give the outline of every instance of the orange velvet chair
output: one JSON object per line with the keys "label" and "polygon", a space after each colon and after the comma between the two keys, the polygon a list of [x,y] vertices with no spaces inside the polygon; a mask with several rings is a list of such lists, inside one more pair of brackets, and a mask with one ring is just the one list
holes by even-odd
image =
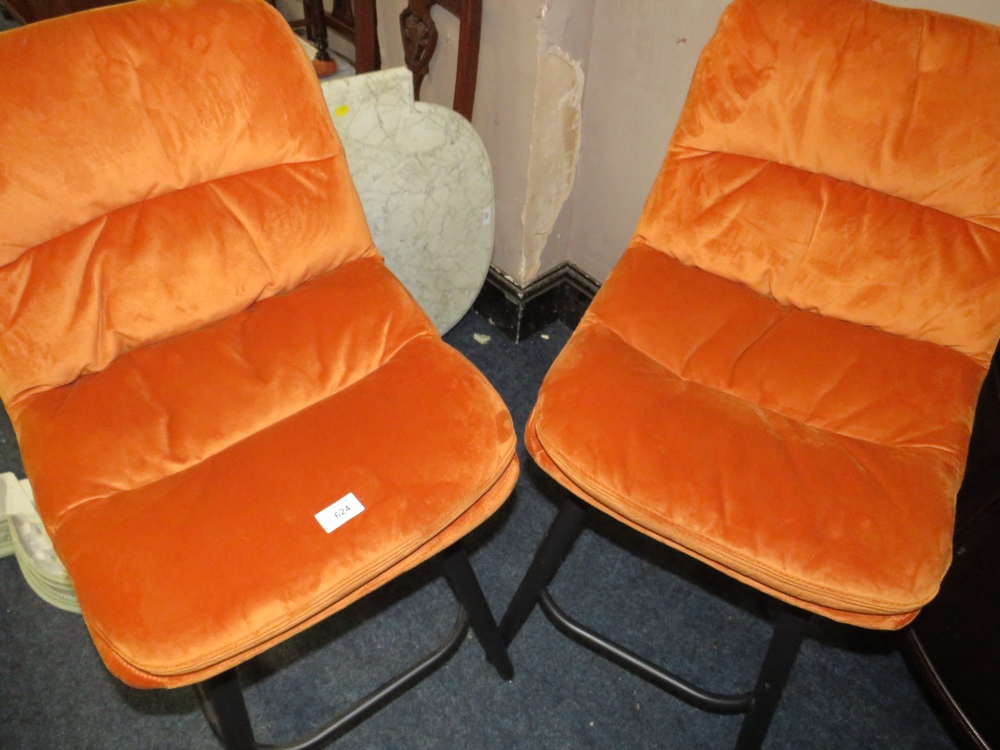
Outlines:
{"label": "orange velvet chair", "polygon": [[[12,419],[40,513],[74,584],[86,625],[110,672],[136,688],[198,685],[209,718],[229,748],[256,747],[233,667],[339,610],[429,558],[438,557],[463,606],[448,641],[417,667],[318,731],[304,747],[322,741],[449,656],[470,623],[495,667],[507,678],[512,672],[497,627],[459,542],[503,503],[518,476],[512,420],[496,392],[472,365],[440,340],[432,324],[384,265],[373,243],[317,81],[300,46],[277,12],[261,0],[147,0],[45,21],[0,35],[0,94],[0,393]],[[71,58],[50,54],[71,45]]]}
{"label": "orange velvet chair", "polygon": [[[525,434],[534,461],[576,495],[562,507],[500,625],[508,645],[538,601],[563,630],[697,704],[721,711],[747,711],[737,746],[759,747],[798,649],[808,613],[867,628],[902,629],[934,597],[950,562],[955,500],[963,475],[976,400],[1000,331],[1000,29],[959,18],[858,0],[737,0],[724,13],[716,33],[702,54],[680,119],[631,243],[548,374]],[[691,685],[569,620],[544,590],[580,530],[588,506],[787,603],[753,691],[721,697]]]}

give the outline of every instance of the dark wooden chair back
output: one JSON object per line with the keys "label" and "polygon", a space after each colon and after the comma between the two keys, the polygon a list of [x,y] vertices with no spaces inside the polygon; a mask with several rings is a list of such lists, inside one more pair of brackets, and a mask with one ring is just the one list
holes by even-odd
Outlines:
{"label": "dark wooden chair back", "polygon": [[405,63],[413,74],[415,95],[419,99],[421,84],[429,69],[430,62],[436,48],[438,36],[437,28],[431,16],[431,8],[436,4],[458,17],[460,26],[457,68],[453,109],[471,121],[477,79],[482,17],[482,0],[409,0],[408,7],[400,14],[400,26],[404,49]]}

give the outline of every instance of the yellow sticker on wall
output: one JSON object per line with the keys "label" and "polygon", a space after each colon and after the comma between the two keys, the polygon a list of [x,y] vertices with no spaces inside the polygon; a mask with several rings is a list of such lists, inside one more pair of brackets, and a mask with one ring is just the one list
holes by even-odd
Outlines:
{"label": "yellow sticker on wall", "polygon": [[336,108],[334,113],[336,117],[341,117],[345,115],[350,111],[348,105],[341,105]]}

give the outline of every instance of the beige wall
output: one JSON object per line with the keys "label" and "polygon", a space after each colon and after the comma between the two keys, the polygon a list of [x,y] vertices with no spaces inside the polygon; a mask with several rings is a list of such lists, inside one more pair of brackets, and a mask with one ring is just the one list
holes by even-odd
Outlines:
{"label": "beige wall", "polygon": [[[711,35],[728,0],[485,0],[477,99],[473,121],[491,156],[496,188],[496,238],[493,264],[522,285],[567,259],[602,281],[628,242],[682,106],[699,51]],[[421,98],[450,106],[457,48],[457,25],[447,13],[434,8],[441,39]],[[891,4],[949,12],[1000,25],[1000,0],[885,0]],[[406,0],[378,0],[380,38],[385,66],[402,64],[397,18]],[[582,78],[582,100],[575,90]]]}

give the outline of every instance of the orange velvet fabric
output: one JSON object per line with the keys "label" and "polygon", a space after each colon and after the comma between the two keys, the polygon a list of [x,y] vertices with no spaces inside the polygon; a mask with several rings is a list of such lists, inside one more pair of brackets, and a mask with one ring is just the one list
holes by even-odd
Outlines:
{"label": "orange velvet fabric", "polygon": [[726,10],[698,65],[685,108],[630,245],[546,379],[526,432],[529,450],[541,466],[581,497],[637,529],[788,602],[843,622],[876,628],[903,627],[934,596],[950,562],[955,497],[963,475],[976,398],[1000,332],[1000,94],[1000,30],[973,22],[861,0],[738,0]]}
{"label": "orange velvet fabric", "polygon": [[1000,336],[1000,168],[996,149],[1000,138],[1000,54],[997,28],[945,15],[886,6],[863,0],[757,0],[734,3],[723,15],[717,33],[704,50],[666,158],[638,224],[636,238],[687,263],[743,283],[782,303],[948,346],[987,364]]}
{"label": "orange velvet fabric", "polygon": [[[18,72],[0,80],[0,143],[0,216],[5,217],[0,239],[0,347],[18,355],[5,361],[0,378],[0,393],[8,404],[25,392],[69,383],[83,373],[97,371],[132,346],[173,336],[242,310],[256,300],[292,289],[306,279],[362,256],[376,254],[340,146],[310,67],[293,35],[280,32],[274,9],[253,0],[175,0],[162,6],[137,3],[57,18],[4,33],[0,50],[5,69]],[[73,48],[74,55],[53,55],[51,50]]]}
{"label": "orange velvet fabric", "polygon": [[[384,265],[375,248],[314,74],[293,35],[277,12],[258,0],[148,0],[45,22],[0,35],[0,68],[19,71],[0,80],[0,141],[16,145],[0,153],[0,215],[12,218],[0,228],[0,391],[14,425],[41,516],[74,583],[86,623],[110,671],[134,687],[171,687],[200,681],[246,659],[330,614],[462,538],[504,502],[518,476],[512,420],[498,395],[474,367],[441,341],[429,320]],[[366,510],[328,535],[313,516],[350,492]],[[73,56],[51,56],[60,47],[75,49]]]}

